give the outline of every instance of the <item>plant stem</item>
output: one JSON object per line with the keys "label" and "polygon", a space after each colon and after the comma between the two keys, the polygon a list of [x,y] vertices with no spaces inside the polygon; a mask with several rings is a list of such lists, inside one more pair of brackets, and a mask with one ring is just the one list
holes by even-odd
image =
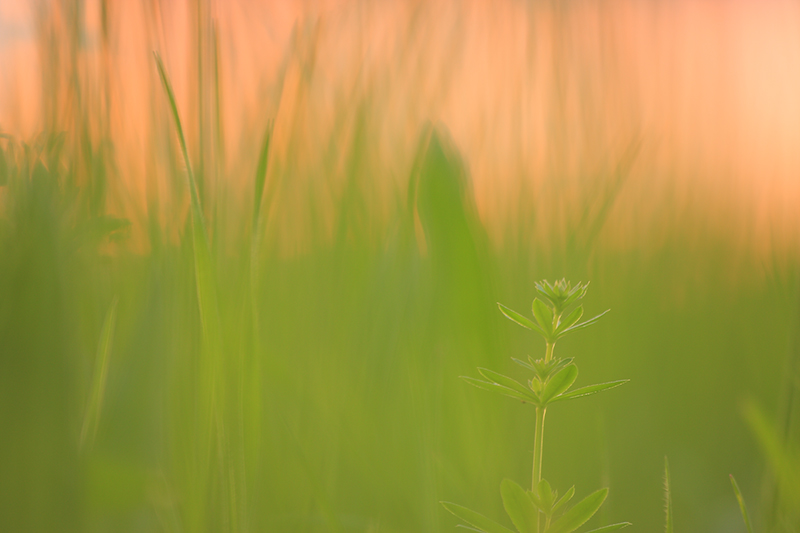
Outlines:
{"label": "plant stem", "polygon": [[533,460],[532,483],[532,490],[536,490],[541,479],[543,441],[544,417],[545,419],[546,408],[541,407],[537,407],[536,412],[535,438]]}
{"label": "plant stem", "polygon": [[[542,477],[541,474],[542,461],[543,441],[544,420],[546,412],[546,408],[542,407],[537,407],[536,413],[535,439],[533,457],[532,480],[532,491],[536,492]],[[540,513],[537,513],[537,520],[536,533],[540,532]]]}
{"label": "plant stem", "polygon": [[[546,407],[537,407],[536,412],[535,438],[533,455],[532,478],[532,491],[536,492],[542,477],[541,473],[542,469],[543,440],[544,422],[546,411]],[[545,363],[549,362],[553,356],[555,342],[548,342],[546,346]],[[540,514],[537,514],[537,518],[536,533],[541,531]]]}

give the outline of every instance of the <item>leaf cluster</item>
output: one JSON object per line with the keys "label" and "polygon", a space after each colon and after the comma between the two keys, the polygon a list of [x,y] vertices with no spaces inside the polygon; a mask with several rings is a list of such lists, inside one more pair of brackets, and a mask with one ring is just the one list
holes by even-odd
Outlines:
{"label": "leaf cluster", "polygon": [[529,379],[526,386],[509,377],[484,368],[477,368],[486,381],[466,376],[461,376],[466,382],[481,389],[498,392],[505,395],[539,407],[544,407],[555,402],[583,397],[590,395],[622,385],[629,380],[619,380],[582,387],[569,391],[570,387],[574,384],[578,374],[577,366],[572,363],[572,358],[563,359],[554,358],[547,362],[541,359],[535,361],[529,358],[529,362],[513,359],[517,363],[534,372],[534,377]]}
{"label": "leaf cluster", "polygon": [[537,293],[544,299],[535,298],[531,306],[534,321],[498,302],[499,309],[506,317],[524,327],[540,334],[548,344],[552,344],[568,333],[594,324],[599,318],[608,312],[608,310],[584,322],[579,322],[584,312],[583,306],[579,305],[565,316],[563,316],[569,307],[584,297],[588,288],[588,283],[584,284],[579,283],[574,287],[563,279],[553,284],[546,281],[536,282]]}
{"label": "leaf cluster", "polygon": [[[552,489],[549,483],[543,479],[538,484],[535,491],[527,491],[511,479],[505,479],[501,484],[501,493],[505,510],[519,533],[534,533],[538,531],[538,522],[540,515],[544,515],[545,521],[542,533],[572,533],[588,521],[602,505],[607,497],[608,489],[601,489],[590,494],[573,506],[568,505],[575,493],[574,485],[559,499],[557,491]],[[442,502],[443,506],[450,512],[471,526],[460,526],[475,531],[486,533],[513,533],[511,530],[474,511],[450,502]],[[607,533],[631,525],[627,521],[591,530],[586,533]]]}

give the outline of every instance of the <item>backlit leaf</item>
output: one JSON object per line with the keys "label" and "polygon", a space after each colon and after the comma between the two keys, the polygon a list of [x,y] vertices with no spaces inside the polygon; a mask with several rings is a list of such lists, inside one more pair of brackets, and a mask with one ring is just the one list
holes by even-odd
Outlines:
{"label": "backlit leaf", "polygon": [[547,533],[570,533],[576,530],[592,517],[604,502],[608,493],[608,489],[604,488],[597,491],[586,497],[564,513],[565,514],[553,523]]}
{"label": "backlit leaf", "polygon": [[513,533],[511,530],[487,518],[480,514],[465,507],[449,502],[441,502],[442,505],[450,512],[457,517],[478,529],[480,531],[487,533]]}
{"label": "backlit leaf", "polygon": [[585,533],[607,533],[621,529],[628,526],[632,525],[629,521],[620,523],[609,525],[594,529]]}
{"label": "backlit leaf", "polygon": [[578,368],[574,365],[568,365],[556,373],[547,383],[544,390],[540,396],[542,403],[547,404],[554,398],[565,392],[574,382],[578,374]]}
{"label": "backlit leaf", "polygon": [[510,397],[534,404],[538,404],[538,398],[535,397],[532,391],[526,394],[524,394],[496,383],[487,382],[466,376],[461,376],[462,379],[468,383],[481,389],[500,393]]}
{"label": "backlit leaf", "polygon": [[520,533],[534,533],[537,523],[538,511],[524,489],[515,482],[509,479],[504,479],[501,485],[501,493],[505,510]]}
{"label": "backlit leaf", "polygon": [[545,332],[537,325],[529,319],[498,302],[498,305],[501,311],[507,318],[526,328],[537,332],[545,336]]}
{"label": "backlit leaf", "polygon": [[630,381],[629,379],[625,379],[583,387],[564,393],[548,401],[551,403],[557,401],[577,398],[594,394],[601,391],[611,389],[619,386]]}
{"label": "backlit leaf", "polygon": [[534,316],[542,330],[543,330],[549,338],[553,333],[553,314],[552,309],[541,300],[537,298],[532,302],[532,309]]}

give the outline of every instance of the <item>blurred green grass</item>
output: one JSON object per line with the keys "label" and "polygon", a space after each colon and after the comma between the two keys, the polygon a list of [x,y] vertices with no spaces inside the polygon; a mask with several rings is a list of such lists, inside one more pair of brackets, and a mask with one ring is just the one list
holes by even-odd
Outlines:
{"label": "blurred green grass", "polygon": [[[379,171],[398,173],[375,142],[380,91],[368,90],[337,111],[340,121],[322,146],[303,138],[302,96],[281,158],[269,153],[272,144],[255,135],[248,156],[254,163],[246,194],[227,189],[218,118],[191,132],[208,147],[195,153],[200,205],[208,223],[210,288],[200,289],[192,216],[179,200],[189,196],[172,123],[153,119],[153,167],[164,168],[172,194],[148,184],[146,206],[111,217],[124,189],[115,184],[115,147],[101,106],[78,75],[73,84],[74,113],[33,140],[0,138],[0,457],[0,529],[7,531],[323,531],[446,532],[457,524],[437,503],[445,498],[502,517],[498,486],[505,476],[524,482],[530,471],[534,415],[529,407],[470,388],[457,378],[483,365],[521,378],[509,359],[543,350],[540,340],[503,319],[494,302],[527,310],[538,278],[591,280],[586,312],[612,311],[599,325],[559,344],[560,355],[578,357],[582,373],[577,384],[630,377],[631,383],[594,401],[555,406],[548,420],[545,475],[561,492],[574,483],[580,495],[606,484],[612,488],[600,521],[630,520],[641,531],[662,527],[662,458],[669,455],[676,528],[685,531],[744,531],[727,475],[734,472],[757,521],[764,459],[740,412],[740,403],[751,396],[795,425],[789,392],[796,386],[797,262],[792,256],[765,258],[707,223],[707,213],[688,211],[674,196],[652,201],[663,213],[659,236],[632,247],[617,247],[605,227],[629,163],[621,158],[619,171],[593,175],[579,192],[557,188],[539,192],[559,203],[552,211],[541,210],[542,199],[520,193],[502,228],[502,239],[492,238],[478,212],[467,166],[443,124],[428,124],[418,132],[418,149],[403,161],[395,189],[378,182]],[[101,403],[93,400],[104,320],[117,301]],[[214,69],[198,69],[199,115],[220,113]],[[211,340],[198,297],[204,289],[218,293],[219,339]],[[96,432],[80,445],[87,412],[97,412]],[[69,63],[44,63],[54,78],[70,72]],[[203,42],[200,62],[214,59],[213,41]],[[538,224],[557,228],[557,237],[540,240]],[[51,36],[75,47],[66,54],[80,55],[73,34]],[[314,82],[304,77],[297,93],[313,91]],[[168,115],[165,95],[151,113]],[[716,198],[715,214],[734,208]],[[307,150],[324,155],[309,164]]]}

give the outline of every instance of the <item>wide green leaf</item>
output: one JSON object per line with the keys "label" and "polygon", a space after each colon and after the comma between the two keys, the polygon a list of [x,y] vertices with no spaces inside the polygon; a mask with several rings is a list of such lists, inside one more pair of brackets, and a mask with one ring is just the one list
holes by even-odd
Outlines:
{"label": "wide green leaf", "polygon": [[532,311],[540,327],[546,334],[550,338],[553,334],[553,310],[541,300],[537,298],[532,302]]}
{"label": "wide green leaf", "polygon": [[501,493],[505,510],[520,533],[534,533],[537,526],[538,511],[529,497],[525,490],[512,480],[505,478],[501,484]]}
{"label": "wide green leaf", "polygon": [[558,494],[553,491],[551,486],[546,479],[541,479],[537,486],[537,492],[539,501],[541,506],[546,512],[550,512],[555,502],[556,495]]}
{"label": "wide green leaf", "polygon": [[608,533],[632,525],[629,521],[620,523],[609,525],[598,528],[585,532],[586,533]]}
{"label": "wide green leaf", "polygon": [[559,336],[563,335],[566,331],[568,329],[577,323],[583,315],[583,306],[578,306],[565,318],[563,320],[559,325],[556,332]]}
{"label": "wide green leaf", "polygon": [[511,378],[485,368],[480,368],[479,366],[478,370],[484,377],[492,382],[517,391],[524,395],[529,395],[531,391],[524,385]]}
{"label": "wide green leaf", "polygon": [[558,401],[577,398],[594,394],[601,391],[611,389],[619,386],[630,381],[629,379],[615,381],[583,387],[567,392],[549,400],[550,403]]}
{"label": "wide green leaf", "polygon": [[540,396],[542,404],[547,404],[554,398],[565,392],[574,382],[578,374],[578,370],[576,366],[571,364],[558,371],[547,383],[544,390]]}
{"label": "wide green leaf", "polygon": [[449,502],[440,502],[448,511],[460,519],[463,520],[480,531],[487,533],[514,533],[511,530],[491,520],[480,514],[465,507]]}
{"label": "wide green leaf", "polygon": [[482,389],[494,392],[498,392],[507,396],[527,402],[535,404],[539,404],[539,401],[532,391],[528,393],[524,394],[496,383],[487,382],[466,376],[460,376],[463,380],[472,385]]}
{"label": "wide green leaf", "polygon": [[608,489],[604,488],[597,491],[586,497],[564,513],[565,514],[553,523],[547,533],[570,533],[576,530],[592,517],[604,502],[608,493]]}

